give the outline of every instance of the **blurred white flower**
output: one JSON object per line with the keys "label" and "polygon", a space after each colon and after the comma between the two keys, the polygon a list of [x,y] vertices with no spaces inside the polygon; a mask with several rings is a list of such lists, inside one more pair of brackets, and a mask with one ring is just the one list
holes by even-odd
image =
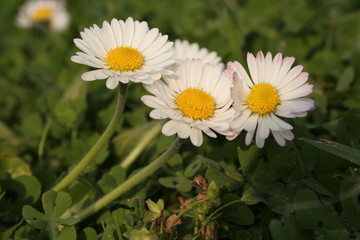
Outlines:
{"label": "blurred white flower", "polygon": [[163,74],[172,74],[172,72],[165,68],[175,62],[173,58],[174,52],[172,48],[173,42],[168,41],[168,36],[160,34],[158,28],[152,28],[150,31],[147,22],[134,21],[130,16],[126,21],[114,19],[109,23],[104,21],[101,29],[96,24],[89,28],[85,28],[81,35],[81,39],[74,39],[75,45],[84,52],[77,52],[76,55],[71,57],[71,61],[93,67],[98,69],[84,73],[81,78],[86,81],[91,81],[99,79],[107,79],[106,86],[110,89],[116,88],[120,82],[125,84],[130,81],[148,84],[160,79]]}
{"label": "blurred white flower", "polygon": [[197,59],[195,58],[201,59],[204,64],[208,63],[215,64],[221,64],[221,57],[218,56],[216,52],[212,51],[213,52],[209,52],[209,50],[205,48],[200,48],[200,46],[196,43],[190,43],[186,40],[180,41],[182,40],[177,39],[174,44],[175,56],[176,61],[183,61],[188,58],[193,59]]}
{"label": "blurred white flower", "polygon": [[237,116],[231,124],[231,128],[234,133],[233,137],[228,137],[229,140],[233,139],[243,130],[247,131],[245,142],[249,146],[255,133],[256,145],[261,149],[264,145],[265,139],[272,133],[277,143],[281,146],[285,146],[287,140],[293,140],[294,136],[290,130],[292,130],[292,126],[279,118],[278,116],[288,118],[305,117],[308,111],[314,108],[314,100],[303,97],[311,93],[313,86],[307,83],[308,77],[308,72],[302,72],[304,66],[298,65],[292,68],[291,67],[295,59],[294,57],[287,57],[283,58],[280,52],[273,59],[271,54],[267,53],[266,58],[260,50],[255,59],[253,54],[248,53],[247,57],[247,61],[250,73],[250,78],[241,63],[235,62],[229,62],[225,71],[227,75],[233,78],[233,86],[231,90],[231,94],[234,102],[233,106],[237,112]]}
{"label": "blurred white flower", "polygon": [[144,85],[145,89],[153,95],[145,95],[140,99],[148,106],[154,108],[150,113],[150,117],[157,119],[171,119],[162,127],[162,133],[168,136],[176,134],[181,138],[185,139],[190,137],[191,142],[196,146],[202,145],[203,141],[203,133],[211,137],[216,138],[214,131],[224,135],[231,134],[229,125],[234,116],[235,112],[231,107],[233,102],[231,98],[230,91],[232,81],[222,71],[222,66],[219,64],[205,64],[199,59],[187,59],[180,63],[178,69],[174,75],[170,76],[165,76],[165,82],[161,81],[157,81],[152,84]]}
{"label": "blurred white flower", "polygon": [[16,22],[18,26],[26,28],[41,25],[39,24],[47,23],[52,30],[56,31],[60,31],[65,30],[69,23],[69,15],[65,7],[65,3],[63,1],[49,0],[30,0],[23,5],[20,9],[19,13],[17,17]]}

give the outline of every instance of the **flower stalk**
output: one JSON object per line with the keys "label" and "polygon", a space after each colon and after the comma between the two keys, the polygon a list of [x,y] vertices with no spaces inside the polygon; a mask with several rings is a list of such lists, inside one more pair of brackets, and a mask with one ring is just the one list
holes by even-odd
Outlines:
{"label": "flower stalk", "polygon": [[125,104],[127,88],[127,84],[120,83],[118,96],[115,111],[111,120],[109,124],[103,133],[94,145],[75,167],[52,189],[55,191],[59,191],[67,186],[80,175],[83,171],[92,161],[103,148],[104,148],[115,131],[118,125],[123,114]]}
{"label": "flower stalk", "polygon": [[127,168],[131,165],[142,152],[146,147],[156,136],[159,132],[161,128],[161,125],[159,124],[155,124],[151,129],[146,132],[139,142],[126,157],[120,164],[120,166],[126,169]]}
{"label": "flower stalk", "polygon": [[163,165],[175,154],[176,154],[185,140],[177,137],[170,147],[159,157],[147,166],[128,179],[126,181],[98,200],[92,205],[85,209],[76,216],[81,221],[100,210],[107,205],[113,201],[121,196],[129,190],[138,184],[156,171]]}

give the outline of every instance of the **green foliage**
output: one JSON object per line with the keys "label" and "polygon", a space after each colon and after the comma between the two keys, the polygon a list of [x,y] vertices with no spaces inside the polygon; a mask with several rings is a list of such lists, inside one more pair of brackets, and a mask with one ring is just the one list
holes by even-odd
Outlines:
{"label": "green foliage", "polygon": [[[67,8],[71,16],[71,24],[65,32],[50,32],[45,29],[22,29],[14,25],[17,12],[24,1],[3,0],[0,12],[0,226],[0,239],[21,240],[49,239],[53,240],[70,239],[90,240],[111,239],[174,239],[325,240],[360,239],[360,77],[360,5],[358,1],[348,0],[319,1],[267,0],[171,0],[146,1],[92,0],[67,1]],[[112,139],[85,171],[67,187],[58,193],[50,190],[89,150],[106,127],[113,113],[115,93],[104,86],[104,81],[84,82],[79,76],[89,68],[71,62],[70,58],[77,50],[73,43],[83,29],[113,18],[128,18],[148,21],[150,28],[156,27],[171,40],[186,39],[218,53],[224,63],[237,60],[246,66],[246,52],[269,51],[274,55],[280,51],[285,56],[294,56],[297,64],[303,65],[314,87],[312,96],[317,106],[307,117],[290,120],[296,139],[282,148],[270,137],[262,150],[253,145],[244,146],[244,133],[231,143],[221,136],[216,139],[204,137],[204,144],[197,149],[187,141],[178,153],[157,172],[97,213],[79,222],[78,214],[149,164],[169,147],[174,138],[160,134],[144,148],[131,165],[122,168],[121,162],[141,140],[144,134],[156,124],[148,118],[149,109],[139,99],[146,92],[140,84],[129,84],[125,113]]]}

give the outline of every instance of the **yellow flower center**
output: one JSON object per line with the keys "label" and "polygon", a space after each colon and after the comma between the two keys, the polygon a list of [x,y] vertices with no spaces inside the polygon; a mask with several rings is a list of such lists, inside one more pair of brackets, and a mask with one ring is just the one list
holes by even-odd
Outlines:
{"label": "yellow flower center", "polygon": [[144,60],[142,55],[138,50],[134,48],[121,46],[110,50],[107,54],[105,61],[112,70],[123,72],[130,71],[134,71],[140,69],[143,65]]}
{"label": "yellow flower center", "polygon": [[49,7],[42,7],[44,8],[40,8],[35,11],[32,16],[33,21],[38,22],[44,21],[49,19],[49,18],[52,14],[53,13],[53,9]]}
{"label": "yellow flower center", "polygon": [[188,88],[179,94],[176,99],[176,103],[179,108],[184,115],[191,118],[195,120],[207,119],[213,116],[215,109],[215,102],[212,96],[204,91],[200,89],[192,88]]}
{"label": "yellow flower center", "polygon": [[279,96],[275,87],[268,83],[259,83],[252,87],[252,88],[249,95],[247,100],[249,107],[252,111],[253,112],[258,113],[262,115],[270,113],[274,111],[280,102]]}

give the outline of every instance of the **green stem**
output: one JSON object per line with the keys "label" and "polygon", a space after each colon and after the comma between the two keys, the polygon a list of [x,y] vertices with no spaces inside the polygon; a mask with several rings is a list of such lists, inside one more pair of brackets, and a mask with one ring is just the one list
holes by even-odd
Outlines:
{"label": "green stem", "polygon": [[78,214],[76,217],[80,219],[80,221],[86,218],[95,213],[131,189],[152,174],[157,170],[164,164],[175,154],[176,154],[184,141],[183,139],[177,138],[172,145],[159,157],[157,159],[128,179],[126,181],[98,200],[93,204]]}
{"label": "green stem", "polygon": [[106,145],[116,129],[122,116],[125,104],[127,88],[127,85],[120,83],[118,97],[116,106],[114,114],[108,126],[101,136],[89,151],[77,165],[52,189],[56,191],[59,191],[68,185],[75,180],[77,176],[81,174],[83,171]]}
{"label": "green stem", "polygon": [[52,119],[50,118],[48,118],[46,122],[46,124],[42,133],[41,138],[39,143],[38,152],[38,159],[40,167],[43,168],[43,159],[45,144],[48,134],[49,131],[52,124]]}
{"label": "green stem", "polygon": [[141,139],[139,143],[136,146],[127,156],[121,163],[120,166],[124,168],[128,168],[134,161],[142,152],[147,145],[151,142],[161,129],[161,125],[157,124],[148,131],[145,134]]}

